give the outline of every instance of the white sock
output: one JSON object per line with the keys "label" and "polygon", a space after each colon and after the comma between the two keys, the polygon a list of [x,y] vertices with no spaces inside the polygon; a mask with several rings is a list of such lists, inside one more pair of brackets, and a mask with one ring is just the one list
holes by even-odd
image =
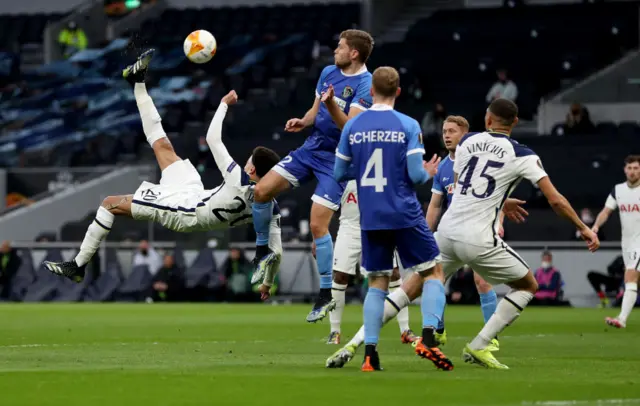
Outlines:
{"label": "white sock", "polygon": [[625,290],[622,301],[620,315],[616,318],[620,321],[625,324],[627,319],[633,308],[637,300],[637,294],[638,287],[637,283],[625,283]]}
{"label": "white sock", "polygon": [[[410,301],[405,292],[401,289],[397,289],[389,295],[388,295],[384,305],[383,321],[383,325],[397,315],[399,311],[409,305]],[[364,326],[361,326],[355,336],[351,339],[347,345],[356,345],[357,348],[364,343]]]}
{"label": "white sock", "polygon": [[512,324],[520,315],[523,310],[533,298],[533,294],[527,291],[519,290],[511,290],[498,304],[495,312],[477,336],[473,340],[470,344],[471,349],[477,350],[484,349],[490,342],[494,338],[508,326]]}
{"label": "white sock", "polygon": [[148,95],[146,87],[144,83],[135,83],[134,88],[134,94],[141,118],[144,133],[150,146],[152,146],[158,140],[167,137],[161,123],[161,118],[150,96]]}
{"label": "white sock", "polygon": [[[402,333],[410,328],[409,325],[409,311],[407,307],[403,307],[398,313],[396,317],[399,325],[400,331]],[[389,284],[389,292],[392,293],[398,289],[402,285],[402,280],[395,281],[391,281]]]}
{"label": "white sock", "polygon": [[336,302],[336,308],[330,312],[330,318],[331,332],[340,332],[342,317],[345,305],[345,297],[347,285],[345,284],[339,284],[333,281],[332,286],[332,297]]}
{"label": "white sock", "polygon": [[80,251],[75,258],[77,265],[80,266],[87,264],[98,249],[100,244],[106,237],[111,229],[115,216],[102,206],[98,210],[95,219],[89,226],[81,245]]}

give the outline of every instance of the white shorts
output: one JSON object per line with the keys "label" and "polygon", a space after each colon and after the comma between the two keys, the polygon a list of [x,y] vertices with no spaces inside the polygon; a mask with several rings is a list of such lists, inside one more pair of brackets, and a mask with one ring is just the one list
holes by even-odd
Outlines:
{"label": "white shorts", "polygon": [[531,270],[525,261],[503,241],[499,240],[497,247],[485,247],[472,245],[464,242],[454,241],[435,233],[435,238],[441,253],[443,270],[447,278],[461,267],[466,264],[487,281],[492,284],[503,284],[515,281],[521,279]]}
{"label": "white shorts", "polygon": [[201,198],[204,188],[199,173],[188,160],[174,162],[163,170],[159,185],[144,181],[133,195],[133,201],[131,207],[132,215],[135,220],[153,221],[173,231],[186,232],[197,230],[198,223],[196,209],[201,202]]}
{"label": "white shorts", "polygon": [[[361,264],[362,258],[361,231],[348,227],[339,227],[334,247],[333,270],[350,275],[356,275],[356,265]],[[393,264],[394,269],[398,267],[398,263],[397,252],[394,251]],[[361,268],[361,272],[366,272]]]}
{"label": "white shorts", "polygon": [[640,249],[623,249],[623,258],[626,271],[627,270],[633,270],[640,271]]}

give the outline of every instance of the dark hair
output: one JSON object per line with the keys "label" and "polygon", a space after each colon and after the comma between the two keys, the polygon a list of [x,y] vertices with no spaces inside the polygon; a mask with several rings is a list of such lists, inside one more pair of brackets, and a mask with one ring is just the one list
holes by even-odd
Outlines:
{"label": "dark hair", "polygon": [[354,49],[358,51],[359,55],[360,62],[365,63],[368,59],[373,49],[374,41],[372,37],[368,32],[360,30],[354,29],[349,29],[344,31],[340,35],[340,39],[344,38],[349,48]]}
{"label": "dark hair", "polygon": [[278,163],[281,159],[279,155],[274,151],[266,147],[258,146],[253,150],[252,155],[252,162],[256,170],[256,175],[261,178],[269,172],[274,165]]}
{"label": "dark hair", "polygon": [[377,95],[387,98],[395,98],[399,85],[399,74],[395,68],[384,66],[378,68],[373,72],[372,79],[372,87]]}
{"label": "dark hair", "polygon": [[544,250],[542,253],[542,257],[543,257],[547,256],[552,257],[552,255],[551,251],[547,250]]}
{"label": "dark hair", "polygon": [[491,103],[489,107],[489,112],[498,118],[502,125],[509,126],[513,125],[514,122],[518,115],[518,109],[517,105],[513,102],[507,99],[502,98],[498,98]]}
{"label": "dark hair", "polygon": [[638,163],[640,164],[640,155],[630,155],[625,158],[625,164]]}

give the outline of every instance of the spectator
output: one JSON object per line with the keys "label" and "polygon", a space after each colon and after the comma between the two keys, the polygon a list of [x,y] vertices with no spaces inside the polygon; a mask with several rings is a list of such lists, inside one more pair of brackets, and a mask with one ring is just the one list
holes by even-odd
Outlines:
{"label": "spectator", "polygon": [[457,271],[451,278],[449,286],[449,294],[446,301],[450,304],[475,304],[479,303],[479,297],[474,280],[474,274],[470,267],[465,266]]}
{"label": "spectator", "polygon": [[562,304],[562,278],[560,272],[553,266],[552,259],[552,254],[548,251],[543,251],[542,258],[541,267],[536,270],[535,275],[536,280],[539,286],[538,290],[535,295],[534,301],[540,305],[558,305]]}
{"label": "spectator", "polygon": [[88,44],[85,32],[80,28],[77,25],[74,21],[70,21],[67,26],[60,33],[58,37],[58,43],[64,58],[67,59],[76,52],[86,49]]}
{"label": "spectator", "polygon": [[600,307],[606,307],[610,304],[606,293],[616,293],[620,299],[624,291],[622,285],[624,277],[625,269],[624,261],[622,256],[618,256],[607,267],[607,274],[595,271],[589,271],[586,277],[600,299]]}
{"label": "spectator", "polygon": [[17,253],[17,250],[11,247],[9,241],[4,241],[0,247],[0,299],[8,299],[11,291],[11,285],[13,277],[16,275],[21,264],[21,259]]}
{"label": "spectator", "polygon": [[518,89],[515,83],[508,78],[506,69],[500,69],[496,72],[498,79],[493,85],[488,92],[486,96],[486,102],[490,103],[496,99],[501,98],[507,99],[515,102],[517,98],[518,94]]}
{"label": "spectator", "polygon": [[227,290],[227,299],[233,301],[255,301],[255,296],[251,290],[250,278],[252,270],[252,266],[245,256],[243,251],[237,248],[231,248],[229,252],[229,256],[223,267]]}
{"label": "spectator", "polygon": [[590,118],[589,112],[585,107],[578,103],[573,103],[570,108],[570,111],[567,113],[565,125],[567,134],[575,135],[576,134],[587,135],[595,133],[595,127]]}
{"label": "spectator", "polygon": [[147,297],[147,302],[162,301],[179,301],[183,299],[184,283],[183,274],[182,270],[175,263],[174,257],[169,254],[165,254],[163,261],[163,265],[155,276],[151,287]]}
{"label": "spectator", "polygon": [[423,134],[428,136],[437,135],[442,131],[443,124],[447,116],[447,113],[442,103],[438,102],[435,105],[433,110],[427,112],[424,116],[421,123]]}
{"label": "spectator", "polygon": [[148,240],[141,240],[138,249],[133,259],[133,266],[146,265],[150,273],[155,276],[160,268],[162,267],[163,261],[162,257],[156,250],[149,246]]}

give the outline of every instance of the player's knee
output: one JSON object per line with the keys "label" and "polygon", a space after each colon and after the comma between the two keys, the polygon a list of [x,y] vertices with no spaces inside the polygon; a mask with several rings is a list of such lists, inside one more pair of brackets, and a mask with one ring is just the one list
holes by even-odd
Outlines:
{"label": "player's knee", "polygon": [[474,274],[474,281],[478,292],[482,294],[487,293],[493,289],[492,285],[487,282],[476,274]]}
{"label": "player's knee", "polygon": [[112,211],[113,207],[116,206],[121,199],[123,197],[119,196],[108,196],[102,200],[101,207],[102,207],[110,211]]}
{"label": "player's knee", "polygon": [[310,221],[310,229],[311,233],[315,240],[316,239],[324,236],[329,233],[328,232],[328,226],[323,219],[314,218],[312,217]]}
{"label": "player's knee", "polygon": [[334,270],[333,275],[333,282],[344,285],[348,284],[349,280],[349,275],[345,273],[338,271]]}

